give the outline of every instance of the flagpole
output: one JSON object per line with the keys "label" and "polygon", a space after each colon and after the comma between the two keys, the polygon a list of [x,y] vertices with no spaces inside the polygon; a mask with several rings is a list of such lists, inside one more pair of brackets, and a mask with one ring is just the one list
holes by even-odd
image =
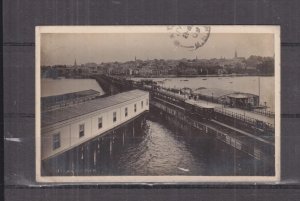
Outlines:
{"label": "flagpole", "polygon": [[257,105],[260,105],[260,76],[258,76],[258,86],[259,90],[258,88],[259,92],[259,104]]}

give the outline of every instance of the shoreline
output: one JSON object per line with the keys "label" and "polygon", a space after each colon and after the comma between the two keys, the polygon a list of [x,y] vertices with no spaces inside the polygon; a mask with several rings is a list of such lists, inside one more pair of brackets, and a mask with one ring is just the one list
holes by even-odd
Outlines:
{"label": "shoreline", "polygon": [[[147,79],[156,78],[196,78],[198,77],[203,78],[216,77],[220,78],[225,77],[274,77],[274,75],[256,75],[238,74],[233,74],[223,75],[214,74],[210,75],[182,75],[178,76],[174,75],[154,76],[137,76],[119,75],[108,75],[113,77],[115,76],[119,77],[132,78],[149,78]],[[61,77],[54,78],[48,77],[41,77],[41,79],[50,79],[54,80],[69,79],[91,79],[91,76],[85,76],[67,77],[63,77],[63,76]],[[104,74],[97,74],[100,75],[106,75]]]}
{"label": "shoreline", "polygon": [[149,79],[154,78],[199,78],[197,77],[202,78],[209,78],[214,77],[215,79],[215,77],[219,78],[232,77],[274,77],[274,75],[228,75],[224,76],[216,75],[201,75],[193,76],[185,75],[187,76],[182,75],[184,76],[147,76],[149,77],[143,76],[136,76],[132,77],[126,76],[119,76],[122,77],[126,77],[130,79],[131,78],[145,78]]}

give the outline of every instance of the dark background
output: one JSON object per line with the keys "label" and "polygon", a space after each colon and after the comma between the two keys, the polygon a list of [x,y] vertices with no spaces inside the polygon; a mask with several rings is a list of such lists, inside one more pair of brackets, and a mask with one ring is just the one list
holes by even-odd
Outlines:
{"label": "dark background", "polygon": [[[4,162],[5,198],[12,201],[23,200],[33,201],[37,200],[176,200],[224,201],[229,200],[300,200],[300,87],[300,0],[294,0],[193,0],[147,0],[35,0],[3,0],[3,50],[4,134],[5,138],[15,137],[20,138],[21,142],[4,141]],[[281,126],[282,148],[282,181],[277,184],[253,185],[212,185],[163,185],[108,186],[90,185],[40,186],[35,183],[35,145],[34,141],[35,129],[34,109],[35,105],[35,26],[42,25],[126,25],[186,24],[233,25],[281,25],[281,84],[282,122]]]}

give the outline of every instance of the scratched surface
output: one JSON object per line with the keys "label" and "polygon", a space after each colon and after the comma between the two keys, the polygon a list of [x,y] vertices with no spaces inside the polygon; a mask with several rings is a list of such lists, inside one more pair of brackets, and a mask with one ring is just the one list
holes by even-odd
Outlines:
{"label": "scratched surface", "polygon": [[[246,0],[209,0],[193,0],[189,1],[181,0],[152,1],[92,0],[83,1],[75,0],[46,0],[42,1],[26,0],[3,0],[3,39],[4,119],[4,133],[5,141],[4,145],[5,195],[7,200],[72,200],[76,199],[97,200],[101,199],[108,200],[213,200],[299,200],[300,168],[300,105],[300,70],[299,66],[300,60],[300,2],[296,0],[285,1],[277,0],[252,1]],[[164,189],[160,186],[150,187],[142,187],[150,189],[142,189],[137,186],[131,188],[118,186],[113,188],[109,187],[89,186],[79,186],[46,187],[42,189],[36,185],[34,177],[35,170],[34,159],[34,108],[35,104],[34,99],[34,62],[34,26],[39,25],[122,25],[125,24],[240,24],[256,25],[260,24],[281,25],[282,55],[281,59],[282,79],[281,87],[282,95],[282,184],[256,186],[212,185],[206,186],[201,184],[196,187],[187,186],[183,189],[174,188]]]}

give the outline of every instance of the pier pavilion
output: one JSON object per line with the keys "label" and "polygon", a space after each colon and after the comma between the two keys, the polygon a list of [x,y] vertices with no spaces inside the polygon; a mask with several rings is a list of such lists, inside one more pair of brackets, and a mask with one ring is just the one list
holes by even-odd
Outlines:
{"label": "pier pavilion", "polygon": [[259,106],[259,96],[253,94],[241,92],[231,91],[233,90],[227,90],[215,88],[202,88],[194,91],[193,94],[194,97],[198,97],[195,99],[201,99],[208,100],[212,102],[216,102],[216,103],[228,105],[232,107],[248,109],[253,108],[255,108]]}

